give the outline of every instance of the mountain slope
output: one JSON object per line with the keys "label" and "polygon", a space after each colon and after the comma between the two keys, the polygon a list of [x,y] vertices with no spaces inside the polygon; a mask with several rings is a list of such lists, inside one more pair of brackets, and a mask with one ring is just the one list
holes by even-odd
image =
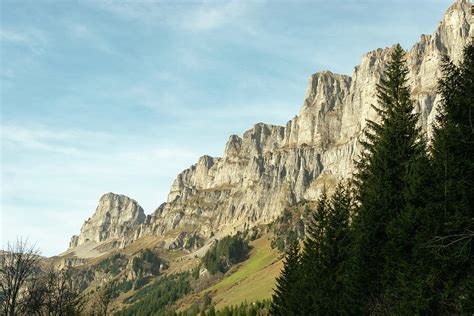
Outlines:
{"label": "mountain slope", "polygon": [[[376,119],[376,114],[370,105],[376,103],[375,89],[392,48],[385,48],[372,51],[363,56],[360,65],[356,66],[351,77],[324,71],[313,74],[309,79],[305,99],[299,114],[283,126],[258,123],[241,137],[234,135],[230,136],[225,148],[223,157],[204,156],[195,164],[178,175],[171,188],[166,202],[144,220],[135,222],[133,226],[125,230],[108,228],[119,233],[95,238],[96,243],[112,242],[114,247],[123,247],[144,236],[156,236],[163,239],[165,248],[172,244],[182,247],[189,239],[205,241],[211,238],[223,236],[261,224],[269,223],[280,215],[285,206],[291,205],[303,199],[314,201],[325,184],[331,187],[337,180],[349,176],[354,170],[353,162],[360,150],[358,143],[368,119]],[[421,114],[421,125],[427,133],[431,133],[430,126],[435,116],[439,98],[436,94],[436,82],[440,75],[439,64],[443,55],[448,54],[457,62],[461,55],[462,48],[469,38],[470,4],[465,0],[461,0],[454,3],[447,11],[433,35],[422,35],[419,41],[407,53],[410,83],[417,111]],[[71,251],[77,244],[76,240],[95,240],[84,236],[100,234],[85,224],[80,235],[71,241]]]}

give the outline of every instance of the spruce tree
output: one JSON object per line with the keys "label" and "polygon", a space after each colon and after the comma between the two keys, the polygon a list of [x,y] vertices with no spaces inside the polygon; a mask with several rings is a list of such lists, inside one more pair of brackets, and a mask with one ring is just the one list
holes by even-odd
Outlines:
{"label": "spruce tree", "polygon": [[326,222],[326,227],[323,239],[321,253],[321,264],[322,276],[320,284],[321,289],[319,291],[322,295],[321,304],[318,310],[318,315],[342,315],[349,314],[351,310],[349,299],[345,289],[346,285],[347,263],[350,252],[350,243],[349,226],[353,203],[349,190],[343,183],[339,183],[334,194],[331,197],[330,207]]}
{"label": "spruce tree", "polygon": [[318,201],[317,206],[308,225],[302,258],[303,291],[304,303],[302,307],[303,315],[326,315],[345,314],[346,298],[344,293],[345,283],[345,265],[349,252],[349,221],[352,205],[350,194],[346,187],[339,183],[329,202],[325,191]]}
{"label": "spruce tree", "polygon": [[271,312],[272,315],[280,316],[293,315],[304,315],[301,311],[301,292],[300,283],[301,279],[300,270],[300,250],[298,241],[296,240],[291,245],[286,255],[283,269],[280,276],[277,279],[276,288],[272,297]]}
{"label": "spruce tree", "polygon": [[404,58],[405,53],[400,45],[396,45],[392,52],[381,82],[377,87],[378,106],[373,106],[379,115],[380,122],[368,121],[364,141],[362,141],[363,151],[356,165],[358,170],[355,179],[357,198],[359,205],[353,224],[353,258],[351,269],[352,298],[359,302],[359,313],[375,312],[390,313],[391,299],[386,297],[384,288],[398,275],[387,263],[395,259],[394,253],[399,255],[401,249],[399,232],[393,230],[393,223],[400,218],[409,204],[407,197],[412,181],[416,181],[416,177],[412,174],[425,152],[425,146],[418,123],[418,115],[414,113],[414,108],[407,82],[408,71]]}
{"label": "spruce tree", "polygon": [[350,306],[345,288],[347,261],[349,254],[349,223],[352,207],[352,200],[348,189],[340,182],[331,198],[329,205],[329,209],[325,223],[324,235],[322,236],[321,245],[320,257],[318,261],[320,279],[317,284],[319,297],[317,309],[317,315],[342,315],[350,313]]}
{"label": "spruce tree", "polygon": [[306,236],[304,242],[304,247],[302,253],[301,264],[303,279],[301,280],[302,290],[301,294],[303,299],[302,310],[303,314],[308,315],[315,314],[321,302],[321,294],[318,287],[319,282],[321,278],[320,260],[321,256],[321,244],[324,234],[324,230],[326,226],[326,222],[329,209],[329,203],[325,188],[317,203],[316,209],[312,213],[310,219],[306,227]]}
{"label": "spruce tree", "polygon": [[426,210],[427,225],[425,236],[426,246],[424,250],[431,249],[425,256],[430,258],[429,273],[425,277],[430,281],[428,294],[431,298],[429,312],[441,314],[471,314],[474,310],[474,242],[473,238],[474,226],[474,67],[474,45],[465,46],[462,64],[458,67],[446,58],[443,65],[443,77],[439,82],[439,91],[442,97],[434,131],[431,149],[432,165],[432,189],[430,197],[430,203]]}

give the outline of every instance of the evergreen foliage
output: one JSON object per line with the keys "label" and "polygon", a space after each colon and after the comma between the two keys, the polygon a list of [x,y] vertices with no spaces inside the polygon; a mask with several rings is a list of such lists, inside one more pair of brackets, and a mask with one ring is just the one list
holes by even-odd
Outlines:
{"label": "evergreen foliage", "polygon": [[300,310],[293,310],[294,314],[307,315],[329,315],[342,314],[347,298],[344,294],[346,265],[349,253],[349,222],[352,209],[352,199],[348,188],[341,183],[337,187],[335,192],[329,200],[324,191],[307,226],[307,234],[304,244],[301,263],[301,277],[299,281],[303,287],[301,294],[303,301]]}
{"label": "evergreen foliage", "polygon": [[290,247],[286,255],[283,269],[280,276],[276,280],[277,284],[272,298],[271,313],[273,315],[300,315],[301,290],[300,286],[301,280],[300,247],[298,241],[294,241]]}
{"label": "evergreen foliage", "polygon": [[222,239],[217,241],[206,253],[202,259],[202,263],[211,274],[219,272],[225,273],[232,265],[248,259],[249,248],[248,243],[239,235],[234,236],[227,236]]}
{"label": "evergreen foliage", "polygon": [[403,49],[398,44],[394,49],[380,83],[377,87],[378,107],[373,106],[379,115],[380,123],[368,121],[364,140],[362,144],[364,150],[357,164],[358,171],[355,177],[357,199],[360,206],[354,219],[353,228],[353,251],[352,276],[353,294],[357,295],[356,301],[367,302],[367,306],[360,303],[361,313],[367,313],[369,306],[372,310],[381,309],[382,313],[391,312],[382,308],[391,307],[392,301],[391,293],[385,293],[384,288],[397,281],[404,256],[410,253],[413,245],[406,233],[411,219],[411,214],[406,214],[407,209],[411,209],[410,192],[418,177],[417,172],[421,163],[426,161],[426,147],[418,124],[418,115],[414,113],[414,108],[407,83],[408,70],[405,62]]}
{"label": "evergreen foliage", "polygon": [[118,315],[162,315],[166,314],[166,308],[171,304],[188,293],[190,292],[189,273],[180,273],[174,275],[164,276],[156,282],[145,287],[136,292],[135,295],[125,300],[124,303],[131,304],[130,306],[118,313]]}
{"label": "evergreen foliage", "polygon": [[128,261],[125,255],[118,253],[110,257],[103,260],[98,264],[97,268],[105,272],[103,273],[109,273],[115,276],[116,275],[120,273],[126,266],[128,262]]}
{"label": "evergreen foliage", "polygon": [[132,269],[135,274],[140,277],[146,274],[155,275],[153,276],[159,275],[160,269],[161,260],[154,252],[149,249],[146,249],[137,256],[133,257],[132,262]]}
{"label": "evergreen foliage", "polygon": [[195,311],[188,311],[176,313],[175,316],[193,316],[197,315],[206,316],[255,316],[266,316],[270,315],[271,300],[265,300],[263,301],[258,301],[251,303],[244,302],[239,305],[226,306],[222,309],[218,310],[213,306],[205,310],[197,312]]}
{"label": "evergreen foliage", "polygon": [[301,264],[303,273],[306,277],[302,281],[302,285],[303,289],[301,294],[304,295],[304,302],[302,314],[315,314],[319,306],[323,303],[320,299],[322,298],[318,285],[321,278],[325,277],[321,268],[322,266],[322,248],[323,238],[327,224],[329,208],[330,208],[328,198],[326,192],[324,191],[317,204],[316,209],[311,215],[306,228],[306,237],[304,241]]}
{"label": "evergreen foliage", "polygon": [[442,97],[442,102],[434,129],[434,135],[431,148],[432,164],[432,189],[426,213],[427,223],[425,238],[427,248],[431,251],[426,255],[431,259],[430,272],[425,276],[431,281],[428,294],[431,298],[429,308],[430,312],[441,314],[473,313],[474,309],[474,245],[473,241],[474,233],[474,74],[474,47],[472,43],[464,48],[463,61],[458,68],[447,57],[443,62],[443,76],[439,84],[439,91]]}
{"label": "evergreen foliage", "polygon": [[404,61],[404,53],[399,44],[395,47],[380,84],[377,88],[379,121],[368,121],[361,157],[357,164],[358,173],[353,177],[355,204],[348,189],[341,184],[330,199],[323,193],[306,228],[307,234],[300,262],[296,245],[290,249],[273,297],[272,314],[279,315],[469,315],[474,312],[474,117],[474,48],[472,44],[465,48],[463,61],[459,67],[446,59],[443,66],[443,77],[438,84],[442,100],[429,151],[420,129],[407,84],[408,71]]}
{"label": "evergreen foliage", "polygon": [[280,252],[285,253],[293,242],[299,239],[304,239],[304,221],[309,217],[310,209],[308,204],[305,200],[301,202],[284,209],[282,215],[272,222],[269,226],[272,232],[271,247],[279,250]]}

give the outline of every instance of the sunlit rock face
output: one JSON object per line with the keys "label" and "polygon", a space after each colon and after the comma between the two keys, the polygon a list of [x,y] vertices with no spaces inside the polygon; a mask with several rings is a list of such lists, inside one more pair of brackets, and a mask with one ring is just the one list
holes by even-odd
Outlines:
{"label": "sunlit rock face", "polygon": [[[224,235],[260,224],[268,223],[280,215],[284,207],[304,199],[315,200],[324,186],[330,190],[339,180],[349,177],[354,171],[354,162],[360,151],[359,140],[366,126],[366,119],[377,120],[377,116],[371,105],[377,105],[376,88],[393,47],[370,51],[364,55],[360,64],[355,67],[351,77],[326,71],[316,73],[309,77],[306,95],[300,113],[283,126],[260,123],[256,124],[241,137],[233,135],[228,138],[223,157],[202,156],[196,164],[185,170],[177,176],[170,190],[167,201],[145,219],[142,210],[133,200],[111,196],[102,201],[93,217],[84,224],[78,237],[73,237],[71,247],[87,240],[102,241],[112,238],[122,238],[121,247],[140,237],[149,235],[162,236],[183,232],[196,233],[205,238],[215,235]],[[462,50],[469,38],[470,5],[468,1],[458,1],[449,8],[433,35],[422,35],[419,42],[407,51],[406,59],[409,70],[409,81],[416,110],[420,115],[420,124],[429,137],[440,99],[436,92],[437,81],[440,76],[440,64],[442,56],[448,54],[456,63],[462,58]]]}
{"label": "sunlit rock face", "polygon": [[[324,185],[331,186],[338,180],[350,176],[354,171],[354,161],[360,151],[358,141],[366,125],[366,119],[377,120],[377,116],[371,105],[377,104],[376,89],[393,47],[371,51],[364,55],[360,64],[354,68],[352,77],[334,74],[329,71],[318,72],[310,77],[304,102],[299,114],[283,127],[260,123],[249,130],[241,137],[232,134],[225,147],[224,156],[220,158],[204,156],[195,165],[178,175],[171,189],[167,204],[161,207],[154,217],[152,233],[160,234],[175,229],[195,229],[205,236],[221,231],[225,233],[262,223],[267,223],[279,215],[283,207],[303,199],[315,199]],[[410,71],[409,75],[413,101],[421,119],[420,123],[429,136],[439,100],[436,91],[437,80],[440,76],[440,64],[442,56],[446,54],[458,63],[469,34],[469,1],[457,1],[446,13],[437,30],[431,35],[422,35],[420,40],[407,53],[406,59]]]}
{"label": "sunlit rock face", "polygon": [[146,217],[143,210],[136,201],[129,198],[123,195],[119,195],[112,193],[107,193],[102,196],[95,212],[92,217],[87,220],[82,226],[80,234],[71,238],[70,249],[84,244],[88,242],[99,243],[110,240],[121,240],[123,237],[133,233],[139,225],[143,223]]}

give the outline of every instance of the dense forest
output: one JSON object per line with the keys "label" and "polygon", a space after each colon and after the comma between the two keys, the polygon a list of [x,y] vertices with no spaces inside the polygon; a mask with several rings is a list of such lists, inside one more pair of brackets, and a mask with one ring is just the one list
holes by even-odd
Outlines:
{"label": "dense forest", "polygon": [[349,182],[339,184],[333,196],[322,195],[312,215],[302,249],[296,240],[288,249],[283,270],[277,281],[271,309],[272,315],[453,315],[474,313],[474,159],[474,47],[471,43],[464,49],[463,62],[457,67],[446,57],[443,62],[443,76],[438,85],[442,103],[436,120],[432,139],[428,141],[422,133],[410,94],[403,48],[398,45],[394,50],[377,90],[378,104],[374,107],[380,118],[379,123],[369,120],[362,144],[364,149],[357,162],[357,172]]}

